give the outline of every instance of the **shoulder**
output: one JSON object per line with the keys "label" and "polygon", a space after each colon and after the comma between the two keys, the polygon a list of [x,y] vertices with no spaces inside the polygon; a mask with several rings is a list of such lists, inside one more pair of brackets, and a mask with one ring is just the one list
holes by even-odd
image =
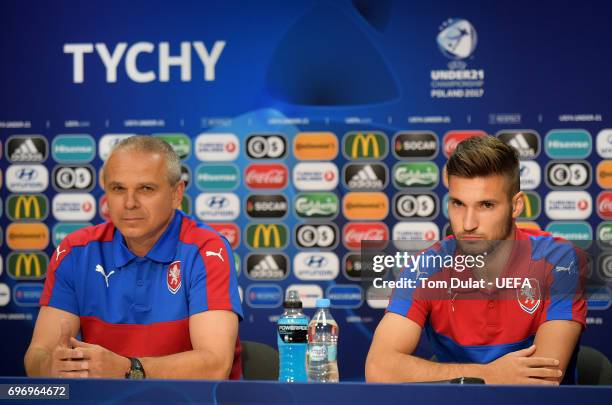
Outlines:
{"label": "shoulder", "polygon": [[544,259],[545,260],[552,264],[556,263],[563,259],[572,258],[579,254],[578,249],[569,241],[563,238],[557,236],[553,236],[551,233],[537,230],[520,230],[527,238],[531,245],[532,260],[536,261]]}
{"label": "shoulder", "polygon": [[100,242],[109,242],[113,240],[113,237],[115,228],[113,224],[109,222],[106,222],[101,224],[87,227],[78,230],[70,234],[62,241],[61,245],[70,248],[74,247],[85,246],[91,243]]}
{"label": "shoulder", "polygon": [[50,270],[55,271],[60,265],[66,257],[75,258],[78,260],[78,255],[88,254],[84,251],[79,252],[80,248],[75,253],[74,249],[83,247],[93,244],[112,241],[115,227],[110,221],[105,223],[93,226],[89,226],[78,230],[66,236],[60,243],[52,254],[50,262]]}
{"label": "shoulder", "polygon": [[180,242],[185,244],[197,246],[200,249],[211,244],[223,244],[227,243],[229,245],[226,238],[212,227],[190,216],[182,215],[179,239]]}

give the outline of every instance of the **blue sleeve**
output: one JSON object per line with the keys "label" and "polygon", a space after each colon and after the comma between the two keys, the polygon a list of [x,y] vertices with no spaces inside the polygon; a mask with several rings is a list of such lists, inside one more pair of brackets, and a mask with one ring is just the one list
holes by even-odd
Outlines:
{"label": "blue sleeve", "polygon": [[[420,279],[428,277],[432,275],[432,271],[430,271],[423,266],[417,265],[412,261],[409,265],[404,268],[396,279],[395,287],[387,308],[387,312],[391,312],[408,318],[420,325],[423,328],[430,311],[430,302],[419,295],[419,287]],[[418,256],[420,259],[424,258],[427,254],[423,253]]]}
{"label": "blue sleeve", "polygon": [[63,249],[69,250],[69,247],[60,245],[57,250],[52,253],[52,257],[49,265],[43,293],[40,300],[40,304],[63,310],[74,314],[78,316],[80,315],[77,298],[75,290],[74,270],[75,253],[71,250],[58,258],[57,252]]}
{"label": "blue sleeve", "polygon": [[580,250],[575,248],[568,242],[553,250],[549,256],[549,261],[552,267],[548,284],[548,296],[546,302],[546,321],[551,320],[572,320],[582,324],[584,326],[586,323],[586,302],[583,295],[583,287],[587,264],[585,254]]}

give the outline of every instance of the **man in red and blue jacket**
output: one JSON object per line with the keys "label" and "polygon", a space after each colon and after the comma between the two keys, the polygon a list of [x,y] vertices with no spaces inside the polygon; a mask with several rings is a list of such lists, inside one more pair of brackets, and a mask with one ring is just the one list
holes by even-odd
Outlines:
{"label": "man in red and blue jacket", "polygon": [[[491,384],[542,384],[575,383],[575,367],[579,337],[585,325],[587,306],[582,293],[586,263],[585,255],[568,242],[544,232],[519,229],[514,222],[523,210],[523,196],[519,188],[519,164],[516,150],[494,137],[475,137],[461,142],[447,164],[449,191],[449,219],[454,235],[421,252],[400,274],[386,313],[377,328],[366,362],[366,377],[368,381],[393,382],[446,380],[461,377],[478,377]],[[435,353],[436,361],[425,360],[412,355],[424,330]]]}
{"label": "man in red and blue jacket", "polygon": [[26,372],[31,376],[129,378],[176,378],[237,379],[241,377],[240,345],[238,338],[238,323],[242,316],[234,258],[229,242],[214,230],[179,211],[185,185],[180,179],[180,162],[170,145],[154,137],[138,136],[128,138],[117,145],[103,167],[103,177],[111,221],[100,225],[85,228],[68,235],[56,249],[50,262],[39,314],[30,346],[25,357]]}

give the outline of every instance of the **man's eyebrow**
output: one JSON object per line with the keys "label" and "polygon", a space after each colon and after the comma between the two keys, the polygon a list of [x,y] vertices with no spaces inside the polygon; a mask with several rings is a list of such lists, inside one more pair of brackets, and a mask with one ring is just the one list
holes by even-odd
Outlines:
{"label": "man's eyebrow", "polygon": [[[484,199],[476,202],[479,204],[486,203],[498,203],[499,201],[500,200],[493,198],[489,198],[491,199]],[[459,199],[458,198],[449,196],[449,201],[452,202],[457,202],[462,203],[464,202]]]}
{"label": "man's eyebrow", "polygon": [[494,198],[489,198],[491,199],[485,199],[477,202],[480,203],[495,203],[499,202],[499,200]]}
{"label": "man's eyebrow", "polygon": [[[143,182],[135,184],[138,187],[146,186],[153,187],[157,187],[158,185],[156,183],[152,182]],[[122,183],[118,181],[112,181],[107,183],[108,186],[123,186],[123,183]]]}

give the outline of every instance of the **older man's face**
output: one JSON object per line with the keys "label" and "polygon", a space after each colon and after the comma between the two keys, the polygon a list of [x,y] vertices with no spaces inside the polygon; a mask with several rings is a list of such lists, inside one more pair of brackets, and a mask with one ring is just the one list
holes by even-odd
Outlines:
{"label": "older man's face", "polygon": [[173,217],[174,209],[179,207],[183,196],[184,186],[181,181],[173,187],[169,182],[167,176],[166,163],[163,155],[129,150],[119,150],[111,155],[103,173],[104,183],[111,220],[124,236],[130,250],[141,256],[147,253],[163,233]]}

